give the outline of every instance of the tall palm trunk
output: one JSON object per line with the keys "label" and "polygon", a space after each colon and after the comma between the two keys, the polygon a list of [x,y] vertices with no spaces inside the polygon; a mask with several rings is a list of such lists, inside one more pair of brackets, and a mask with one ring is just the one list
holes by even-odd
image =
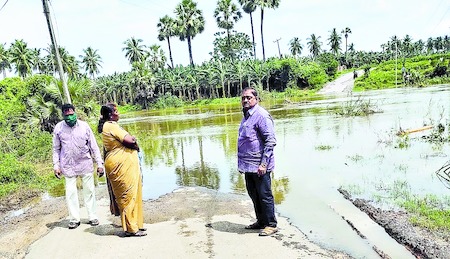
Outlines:
{"label": "tall palm trunk", "polygon": [[254,29],[253,22],[252,13],[249,13],[250,15],[251,28],[252,34],[253,51],[254,55],[254,59],[256,60],[256,51],[255,47],[256,43],[255,45]]}
{"label": "tall palm trunk", "polygon": [[192,55],[191,42],[191,37],[189,36],[187,37],[188,45],[189,52],[190,62],[190,63],[193,68],[194,64]]}
{"label": "tall palm trunk", "polygon": [[232,55],[231,43],[230,38],[230,33],[228,28],[227,31],[227,37],[228,51],[228,55],[231,56],[231,57],[234,62],[234,57]]}
{"label": "tall palm trunk", "polygon": [[264,14],[264,10],[265,9],[261,8],[261,27],[260,25],[261,33],[262,49],[263,57],[263,61],[267,60],[265,58],[264,38],[263,33],[263,22]]}
{"label": "tall palm trunk", "polygon": [[174,68],[173,60],[172,56],[171,47],[170,41],[170,37],[167,37],[167,41],[169,50],[169,54],[171,63],[171,68]]}
{"label": "tall palm trunk", "polygon": [[345,35],[345,47],[346,45],[345,52],[345,56],[347,56],[347,41],[348,35]]}

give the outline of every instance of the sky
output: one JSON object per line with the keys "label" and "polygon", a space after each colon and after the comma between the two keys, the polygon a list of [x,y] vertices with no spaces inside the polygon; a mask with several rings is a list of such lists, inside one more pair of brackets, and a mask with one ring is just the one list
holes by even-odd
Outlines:
{"label": "sky", "polygon": [[[352,32],[348,38],[348,44],[353,43],[356,50],[373,51],[381,51],[381,45],[395,35],[401,39],[408,35],[415,41],[421,39],[425,41],[430,37],[450,35],[450,1],[445,0],[281,0],[278,9],[264,9],[264,34],[266,58],[278,56],[277,39],[279,43],[281,54],[289,54],[289,41],[295,37],[299,38],[303,46],[302,55],[309,55],[307,40],[312,33],[320,37],[323,49],[329,50],[328,39],[334,27],[339,32],[348,26]],[[97,50],[102,59],[100,75],[107,75],[117,72],[129,71],[131,67],[122,49],[126,40],[132,37],[143,40],[143,44],[149,46],[155,44],[161,45],[168,58],[168,42],[158,40],[157,23],[165,14],[175,18],[174,9],[181,0],[50,0],[50,13],[58,44],[79,60],[79,56],[83,54],[83,49],[90,47]],[[47,48],[50,43],[50,38],[41,0],[0,0],[0,44],[4,43],[7,48],[17,39],[25,41],[30,48]],[[220,31],[213,16],[217,0],[195,0],[205,19],[205,30],[192,40],[193,62],[198,64],[210,59],[213,48],[214,33]],[[189,58],[187,41],[182,42],[177,38],[171,38],[173,59],[175,64],[189,65]],[[262,53],[260,31],[260,9],[253,14],[257,58],[262,59]],[[235,26],[236,31],[247,33],[251,37],[250,17],[242,11],[242,17]],[[343,36],[341,49],[345,52],[345,41]],[[238,0],[232,0],[238,5]]]}

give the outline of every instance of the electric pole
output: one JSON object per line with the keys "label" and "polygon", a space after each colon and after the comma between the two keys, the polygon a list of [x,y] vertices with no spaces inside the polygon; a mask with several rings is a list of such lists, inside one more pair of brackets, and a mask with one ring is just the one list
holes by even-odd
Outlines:
{"label": "electric pole", "polygon": [[278,40],[272,41],[275,43],[276,42],[278,47],[279,57],[282,58],[280,50],[279,41],[282,39],[280,38],[276,39]]}
{"label": "electric pole", "polygon": [[46,17],[48,27],[50,36],[55,53],[57,61],[59,75],[62,82],[65,98],[67,103],[71,103],[71,99],[66,80],[65,79],[63,68],[59,52],[59,48],[57,44],[52,25],[47,3],[48,0],[42,0],[43,4],[44,13]]}

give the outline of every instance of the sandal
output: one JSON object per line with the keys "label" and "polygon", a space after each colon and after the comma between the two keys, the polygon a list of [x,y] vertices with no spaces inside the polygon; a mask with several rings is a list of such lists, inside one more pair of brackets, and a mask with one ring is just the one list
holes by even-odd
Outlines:
{"label": "sandal", "polygon": [[262,230],[261,231],[259,234],[259,236],[270,236],[278,232],[278,228],[276,227],[270,227],[268,226],[266,227]]}
{"label": "sandal", "polygon": [[263,229],[264,227],[257,222],[254,223],[249,225],[244,228],[247,229],[252,229],[250,230],[259,229]]}
{"label": "sandal", "polygon": [[70,223],[69,221],[68,228],[70,229],[74,229],[78,227],[79,225],[80,227],[80,222],[75,222],[71,221]]}
{"label": "sandal", "polygon": [[89,223],[91,226],[98,226],[99,224],[99,223],[98,219],[93,219],[95,220],[90,220]]}
{"label": "sandal", "polygon": [[125,231],[125,237],[140,237],[145,236],[148,234],[144,232],[139,230],[140,231],[138,231],[134,233],[129,232]]}

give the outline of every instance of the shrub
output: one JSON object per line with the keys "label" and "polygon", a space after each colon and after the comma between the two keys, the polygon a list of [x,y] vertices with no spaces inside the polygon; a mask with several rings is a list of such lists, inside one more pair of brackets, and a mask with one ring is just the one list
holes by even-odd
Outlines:
{"label": "shrub", "polygon": [[37,177],[31,165],[23,162],[18,161],[14,155],[1,153],[0,156],[0,183],[29,183],[37,179]]}

